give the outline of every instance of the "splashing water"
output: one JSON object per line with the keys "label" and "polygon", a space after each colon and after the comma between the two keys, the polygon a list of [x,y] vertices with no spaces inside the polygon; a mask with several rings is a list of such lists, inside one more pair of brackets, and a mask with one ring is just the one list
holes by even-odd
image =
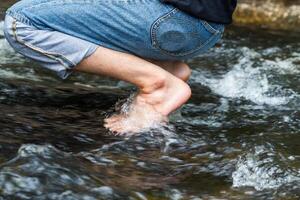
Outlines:
{"label": "splashing water", "polygon": [[294,53],[291,55],[293,56],[286,59],[283,59],[277,58],[274,60],[267,60],[265,61],[266,67],[267,68],[270,70],[276,70],[278,74],[279,73],[284,75],[285,74],[296,74],[300,73],[300,54],[298,53]]}
{"label": "splashing water", "polygon": [[[207,78],[207,75],[202,75],[205,74],[201,72],[196,72],[193,77],[193,80],[202,84],[209,87],[214,92],[218,94],[226,97],[235,98],[244,98],[253,102],[260,105],[265,104],[273,106],[287,104],[292,99],[299,96],[294,91],[290,89],[286,89],[282,88],[282,86],[270,83],[268,75],[271,72],[265,69],[270,68],[271,62],[266,61],[267,67],[265,67],[264,63],[256,67],[255,67],[257,60],[261,59],[261,55],[256,52],[255,51],[245,47],[241,48],[242,56],[239,60],[237,64],[232,67],[232,69],[220,78]],[[284,65],[280,63],[276,65],[279,67]],[[292,62],[290,61],[282,61],[282,63],[287,62]],[[291,69],[290,65],[287,68]]]}
{"label": "splashing water", "polygon": [[[116,117],[118,121],[116,126],[121,126],[125,128],[131,127],[130,129],[125,131],[126,135],[131,135],[137,133],[150,131],[152,129],[159,129],[166,125],[166,120],[164,116],[157,112],[155,110],[152,106],[143,101],[137,100],[137,93],[133,93],[129,98],[127,98],[124,103],[124,100],[117,102],[115,108],[119,114],[115,114],[111,117]],[[124,133],[123,130],[120,134]]]}
{"label": "splashing water", "polygon": [[[259,191],[266,189],[274,189],[278,188],[283,185],[296,181],[300,181],[300,171],[295,170],[287,167],[283,161],[280,161],[280,158],[277,158],[276,152],[263,146],[256,146],[253,152],[250,152],[243,156],[241,156],[236,165],[236,171],[232,173],[233,183],[233,187],[250,186],[254,188]],[[274,164],[276,160],[278,164]]]}

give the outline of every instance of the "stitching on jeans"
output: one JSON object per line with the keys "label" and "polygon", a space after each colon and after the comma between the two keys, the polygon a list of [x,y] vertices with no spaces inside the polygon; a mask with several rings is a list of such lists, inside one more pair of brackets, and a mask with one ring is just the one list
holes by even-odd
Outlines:
{"label": "stitching on jeans", "polygon": [[219,34],[220,32],[220,31],[212,27],[208,22],[204,20],[200,20],[203,25],[206,29],[207,30],[211,33],[214,34]]}
{"label": "stitching on jeans", "polygon": [[[208,30],[212,35],[207,41],[201,44],[195,49],[181,53],[173,53],[165,50],[160,47],[156,38],[157,37],[156,35],[157,29],[158,29],[160,24],[165,20],[169,18],[176,13],[180,9],[174,8],[166,14],[157,19],[152,25],[151,28],[151,35],[152,45],[160,50],[164,53],[168,55],[175,56],[186,56],[200,50],[210,43],[220,32],[219,31],[215,31],[213,32]],[[204,27],[207,29],[210,27],[205,25],[202,22],[202,20],[200,20]]]}
{"label": "stitching on jeans", "polygon": [[152,0],[59,0],[48,2],[50,1],[46,0],[39,3],[33,5],[18,9],[19,10],[14,11],[14,9],[9,9],[5,12],[8,14],[15,17],[19,20],[21,19],[21,22],[26,23],[24,24],[32,25],[32,24],[28,18],[20,13],[20,12],[30,10],[30,9],[35,8],[41,7],[48,4],[50,5],[54,5],[75,4],[88,4],[86,3],[92,4],[107,3],[124,3],[128,4],[135,3],[146,3],[154,1]]}
{"label": "stitching on jeans", "polygon": [[13,11],[10,10],[6,11],[6,15],[8,15],[20,22],[26,24],[30,26],[33,26],[29,19],[23,15],[20,14],[16,12],[11,12]]}
{"label": "stitching on jeans", "polygon": [[157,19],[152,25],[150,29],[151,29],[151,34],[152,44],[157,47],[156,32],[155,32],[158,28],[160,23],[164,20],[168,18],[173,14],[177,12],[178,10],[179,9],[175,8],[173,9],[166,14],[165,14]]}
{"label": "stitching on jeans", "polygon": [[56,5],[73,4],[84,4],[88,3],[90,4],[107,3],[127,3],[129,4],[133,2],[146,2],[146,0],[103,0],[105,1],[97,0],[78,0],[74,1],[70,0],[71,1],[64,1],[59,0],[50,2],[47,1],[37,4],[21,9],[21,11],[28,10],[32,8],[37,8],[47,4],[52,5]]}
{"label": "stitching on jeans", "polygon": [[[32,50],[42,54],[61,63],[62,65],[68,69],[72,66],[75,66],[75,64],[64,56],[65,55],[57,54],[59,53],[48,52],[32,45],[27,43],[19,38],[17,34],[17,22],[14,18],[12,29],[13,35],[16,41],[22,45],[23,45],[31,49]],[[67,64],[65,63],[69,63],[71,66],[70,66]]]}

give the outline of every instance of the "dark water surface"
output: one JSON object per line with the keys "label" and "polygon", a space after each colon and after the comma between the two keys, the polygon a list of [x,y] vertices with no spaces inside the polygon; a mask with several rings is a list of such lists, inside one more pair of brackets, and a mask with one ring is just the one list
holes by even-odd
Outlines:
{"label": "dark water surface", "polygon": [[[128,97],[133,88],[122,83],[108,78],[75,74],[66,81],[59,80],[56,76],[17,54],[8,46],[3,37],[2,30],[3,22],[0,22],[0,179],[0,199],[60,199],[64,200],[117,199],[157,200],[164,199],[178,200],[183,199],[300,199],[300,41],[300,37],[287,32],[275,33],[238,28],[232,28],[228,30],[222,45],[207,54],[190,61],[193,73],[190,83],[194,92],[191,100],[178,112],[173,115],[170,126],[154,130],[128,138],[111,136],[103,127],[103,120],[108,113],[112,112],[113,105],[120,99]],[[8,1],[1,2],[0,13],[9,5]]]}

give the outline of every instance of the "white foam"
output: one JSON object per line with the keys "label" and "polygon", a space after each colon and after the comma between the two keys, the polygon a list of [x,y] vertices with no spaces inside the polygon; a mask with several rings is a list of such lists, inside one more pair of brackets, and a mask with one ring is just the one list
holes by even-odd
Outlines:
{"label": "white foam", "polygon": [[274,53],[279,53],[281,50],[281,48],[277,47],[272,47],[270,48],[264,49],[262,52],[262,54],[266,56],[276,54]]}
{"label": "white foam", "polygon": [[243,156],[241,156],[236,165],[236,170],[232,173],[233,183],[233,187],[237,187],[248,186],[253,187],[259,191],[266,189],[275,189],[279,187],[296,181],[300,181],[300,175],[298,171],[290,168],[284,164],[280,163],[280,158],[276,157],[277,155],[275,152],[269,149],[264,146],[256,146],[254,151]]}
{"label": "white foam", "polygon": [[300,65],[299,67],[300,59],[300,55],[299,53],[295,53],[291,55],[293,56],[292,57],[285,59],[276,58],[273,62],[273,60],[266,60],[265,62],[266,66],[264,67],[268,67],[269,70],[276,70],[278,73],[283,74],[299,74],[300,72]]}
{"label": "white foam", "polygon": [[183,193],[180,191],[176,189],[171,189],[170,192],[169,198],[172,200],[179,200],[183,199]]}
{"label": "white foam", "polygon": [[96,192],[102,196],[107,198],[111,197],[114,193],[113,189],[111,187],[107,186],[102,186],[100,187],[91,189],[93,190],[91,191]]}
{"label": "white foam", "polygon": [[[240,50],[244,53],[243,54],[240,60],[235,64],[231,70],[219,78],[212,75],[207,76],[207,72],[204,73],[200,71],[196,71],[192,77],[192,81],[193,80],[207,86],[214,92],[225,97],[236,98],[244,98],[253,102],[260,105],[264,104],[271,105],[281,105],[286,104],[297,95],[295,92],[290,89],[284,89],[279,85],[273,84],[269,82],[269,78],[270,70],[271,69],[270,64],[266,66],[264,65],[259,65],[259,67],[254,67],[256,60],[263,60],[259,54],[253,50],[244,47]],[[279,65],[284,67],[284,64]],[[265,62],[261,63],[265,65]]]}

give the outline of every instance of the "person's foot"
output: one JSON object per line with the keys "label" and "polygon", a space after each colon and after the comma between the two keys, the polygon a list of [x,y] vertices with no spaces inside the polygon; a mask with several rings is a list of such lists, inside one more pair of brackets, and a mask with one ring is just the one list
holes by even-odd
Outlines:
{"label": "person's foot", "polygon": [[127,112],[122,112],[118,115],[114,115],[106,119],[105,120],[105,127],[111,131],[117,134],[133,133],[160,125],[162,123],[167,123],[167,117],[170,113],[178,108],[186,102],[190,98],[191,94],[190,87],[186,83],[179,79],[173,76],[169,76],[164,80],[160,82],[162,83],[157,84],[152,88],[142,88],[139,92],[130,106],[128,107]]}
{"label": "person's foot", "polygon": [[135,133],[146,129],[156,127],[161,125],[167,122],[167,118],[161,114],[157,112],[154,108],[139,97],[136,97],[132,103],[128,107],[125,111],[121,110],[120,114],[115,114],[105,120],[105,124],[104,126],[116,135]]}

